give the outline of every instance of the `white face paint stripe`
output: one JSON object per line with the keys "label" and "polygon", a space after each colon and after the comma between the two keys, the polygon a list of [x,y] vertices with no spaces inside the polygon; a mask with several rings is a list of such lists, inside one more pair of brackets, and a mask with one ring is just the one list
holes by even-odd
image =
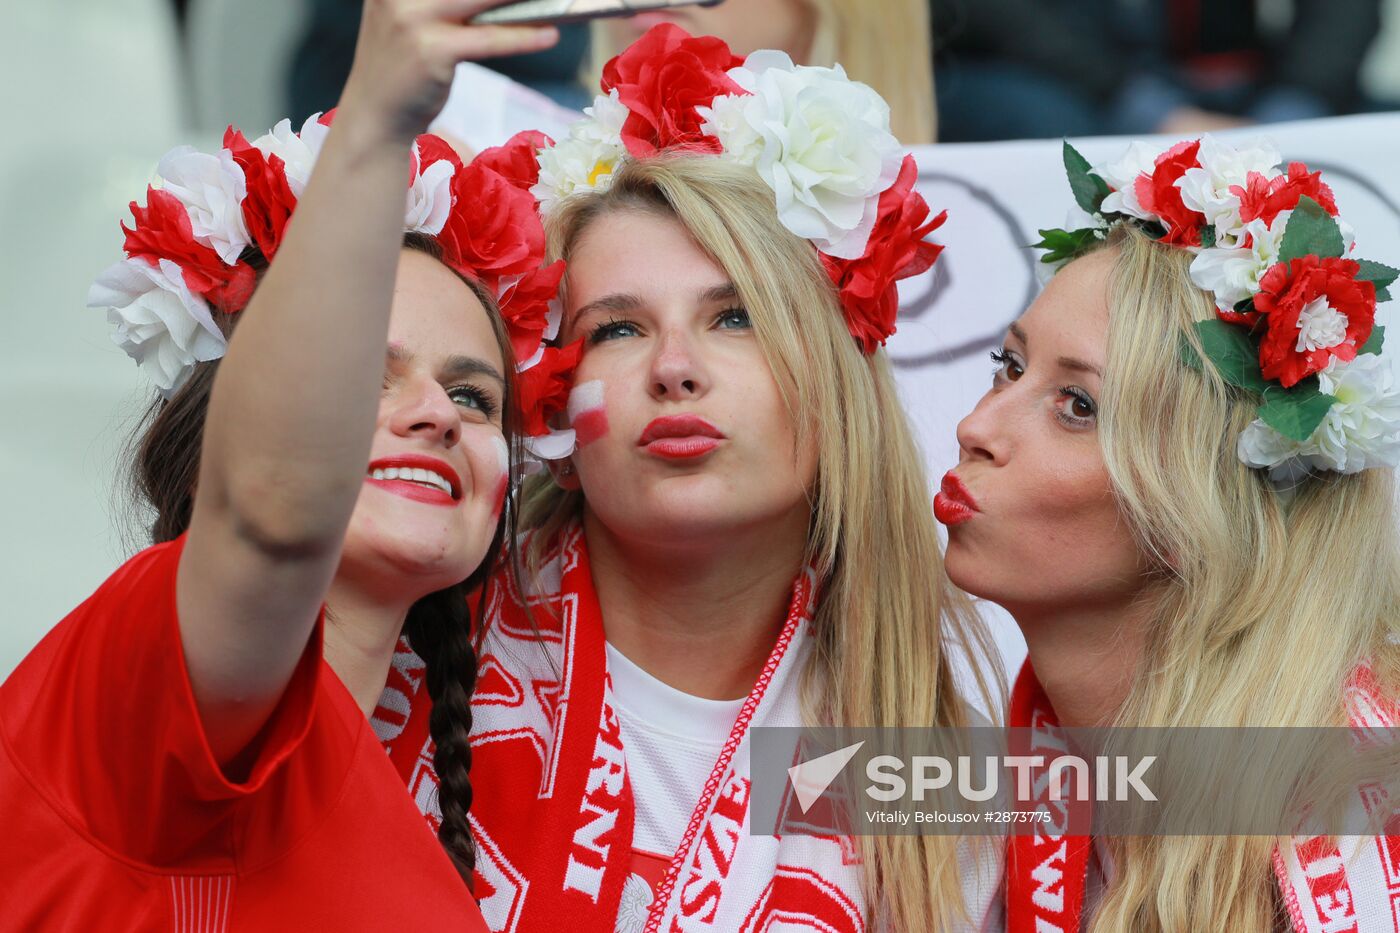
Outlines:
{"label": "white face paint stripe", "polygon": [[493,448],[497,455],[497,459],[500,471],[503,475],[507,472],[509,467],[509,449],[504,439],[498,436],[493,435],[491,439]]}
{"label": "white face paint stripe", "polygon": [[567,405],[567,414],[572,422],[581,412],[604,408],[604,384],[602,380],[593,380],[575,385],[570,393]]}

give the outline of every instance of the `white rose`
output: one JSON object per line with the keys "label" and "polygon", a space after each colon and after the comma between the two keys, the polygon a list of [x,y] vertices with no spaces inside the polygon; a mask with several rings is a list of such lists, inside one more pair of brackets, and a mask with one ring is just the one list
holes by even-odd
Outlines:
{"label": "white rose", "polygon": [[435,236],[440,233],[450,215],[453,203],[451,184],[456,169],[450,161],[442,158],[422,170],[418,148],[416,142],[413,151],[414,178],[408,191],[405,218],[405,231]]}
{"label": "white rose", "polygon": [[1252,247],[1219,247],[1201,250],[1193,259],[1190,268],[1190,276],[1196,286],[1215,295],[1218,307],[1226,311],[1233,311],[1236,304],[1257,294],[1261,277],[1279,261],[1280,248],[1290,212],[1281,212],[1270,227],[1261,219],[1254,220],[1241,229],[1252,237]]}
{"label": "white rose", "polygon": [[1123,155],[1116,161],[1101,164],[1092,168],[1092,172],[1104,180],[1113,190],[1104,200],[1101,207],[1103,214],[1120,213],[1146,220],[1156,220],[1155,216],[1143,208],[1136,194],[1136,180],[1143,174],[1151,174],[1155,169],[1155,162],[1158,152],[1153,146],[1141,141],[1134,141]]}
{"label": "white rose", "polygon": [[269,133],[251,142],[267,156],[276,155],[285,163],[285,170],[290,189],[297,200],[301,198],[330,128],[318,122],[321,114],[317,113],[308,118],[303,124],[300,134],[292,133],[290,120],[282,119]]}
{"label": "white rose", "polygon": [[1203,214],[1207,222],[1215,227],[1218,247],[1237,246],[1244,236],[1244,223],[1240,216],[1240,198],[1230,190],[1235,186],[1246,187],[1250,173],[1257,173],[1271,179],[1281,174],[1278,167],[1282,157],[1275,146],[1263,140],[1239,150],[1206,134],[1201,140],[1198,156],[1200,167],[1188,169],[1177,183],[1185,206]]}
{"label": "white rose", "polygon": [[750,94],[719,98],[708,107],[698,107],[703,131],[719,138],[725,157],[753,167],[775,193],[779,219],[791,232],[813,241],[820,251],[837,258],[852,259],[862,256],[877,216],[879,196],[897,179],[903,157],[902,147],[890,131],[889,107],[871,87],[847,78],[840,66],[832,68],[795,66],[787,54],[765,49],[749,56],[743,66],[729,70],[729,76]]}
{"label": "white rose", "polygon": [[186,380],[196,362],[217,359],[225,354],[227,343],[214,321],[205,300],[187,290],[180,267],[170,260],[161,259],[157,268],[142,260],[129,258],[110,267],[99,276],[89,291],[88,307],[107,308],[109,322],[115,326],[113,341],[138,363],[168,399]]}
{"label": "white rose", "polygon": [[554,202],[580,190],[606,190],[611,185],[612,175],[627,153],[620,134],[629,112],[618,98],[618,92],[615,88],[609,96],[596,96],[593,106],[585,109],[585,117],[571,126],[568,137],[556,144],[540,151],[538,158],[540,169],[539,181],[530,189],[539,202],[541,211],[547,213]]}
{"label": "white rose", "polygon": [[250,242],[241,207],[246,194],[246,177],[227,150],[220,150],[217,155],[202,153],[189,146],[180,146],[167,153],[158,163],[157,172],[162,180],[161,188],[178,198],[186,208],[196,240],[214,249],[225,264],[233,265]]}
{"label": "white rose", "polygon": [[1375,354],[1362,354],[1349,362],[1334,360],[1318,374],[1321,392],[1338,398],[1314,433],[1302,444],[1287,439],[1257,419],[1241,436],[1238,450],[1240,459],[1250,467],[1268,468],[1274,480],[1293,480],[1309,470],[1352,473],[1371,468],[1396,466],[1400,461],[1400,395],[1393,372],[1386,362]]}

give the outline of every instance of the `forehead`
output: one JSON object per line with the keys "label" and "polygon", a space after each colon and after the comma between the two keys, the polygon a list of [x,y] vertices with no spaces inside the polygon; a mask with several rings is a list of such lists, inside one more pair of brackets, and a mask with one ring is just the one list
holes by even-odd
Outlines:
{"label": "forehead", "polygon": [[1071,356],[1102,367],[1106,353],[1109,316],[1108,287],[1114,256],[1112,250],[1102,250],[1073,262],[1057,273],[1017,322],[1026,337],[1031,352]]}
{"label": "forehead", "polygon": [[606,294],[631,294],[647,302],[662,303],[670,296],[691,296],[727,282],[728,277],[722,268],[700,248],[683,225],[670,215],[634,210],[615,210],[598,217],[581,234],[570,257],[568,300],[571,311]]}
{"label": "forehead", "polygon": [[473,292],[457,275],[436,259],[420,252],[405,250],[400,256],[389,326],[389,344],[403,355],[431,361],[453,356],[473,356],[503,365],[501,350],[486,310]]}

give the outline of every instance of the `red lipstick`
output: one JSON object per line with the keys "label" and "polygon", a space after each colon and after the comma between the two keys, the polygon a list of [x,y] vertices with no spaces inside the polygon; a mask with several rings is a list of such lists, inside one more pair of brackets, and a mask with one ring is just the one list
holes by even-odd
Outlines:
{"label": "red lipstick", "polygon": [[938,521],[950,527],[970,520],[979,511],[975,499],[956,475],[951,471],[944,475],[941,485],[941,491],[934,497],[934,513]]}
{"label": "red lipstick", "polygon": [[725,437],[724,433],[705,419],[692,415],[673,415],[655,419],[646,426],[637,443],[649,454],[666,459],[681,460],[701,457],[713,451]]}
{"label": "red lipstick", "polygon": [[[369,464],[365,482],[387,491],[419,502],[450,507],[455,505],[462,495],[462,485],[458,473],[442,459],[422,454],[405,454],[377,459]],[[443,480],[450,488],[450,492],[436,484]],[[428,476],[424,477],[414,471],[425,471]]]}

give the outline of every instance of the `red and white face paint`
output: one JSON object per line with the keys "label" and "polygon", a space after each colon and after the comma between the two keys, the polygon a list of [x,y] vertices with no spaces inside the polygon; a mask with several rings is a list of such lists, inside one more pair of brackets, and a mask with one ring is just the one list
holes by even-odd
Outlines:
{"label": "red and white face paint", "polygon": [[578,384],[572,390],[566,407],[571,426],[575,432],[577,446],[581,448],[595,442],[608,434],[609,428],[605,399],[605,384],[600,378]]}

